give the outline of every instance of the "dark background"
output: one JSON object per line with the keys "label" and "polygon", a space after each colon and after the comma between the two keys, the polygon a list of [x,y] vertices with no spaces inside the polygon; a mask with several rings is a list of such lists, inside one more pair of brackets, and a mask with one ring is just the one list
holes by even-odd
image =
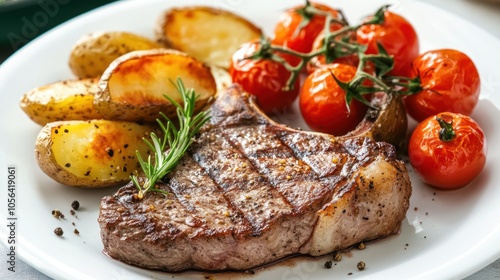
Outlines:
{"label": "dark background", "polygon": [[0,63],[12,54],[30,41],[56,26],[76,16],[98,7],[118,0],[0,0]]}

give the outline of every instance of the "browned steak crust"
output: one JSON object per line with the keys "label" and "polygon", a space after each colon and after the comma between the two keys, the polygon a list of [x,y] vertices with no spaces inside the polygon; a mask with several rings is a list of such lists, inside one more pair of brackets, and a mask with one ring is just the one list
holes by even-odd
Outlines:
{"label": "browned steak crust", "polygon": [[233,269],[243,270],[274,261],[293,254],[321,255],[351,246],[361,241],[375,239],[397,233],[408,209],[411,187],[405,165],[396,158],[394,147],[388,144],[376,142],[368,138],[336,138],[323,134],[299,131],[275,123],[263,115],[249,97],[236,85],[219,95],[211,109],[212,121],[205,126],[193,145],[173,172],[157,186],[170,194],[166,196],[152,192],[140,201],[134,199],[135,187],[130,184],[121,188],[115,195],[102,198],[99,220],[104,250],[110,257],[141,267],[171,271],[190,269],[217,270]]}

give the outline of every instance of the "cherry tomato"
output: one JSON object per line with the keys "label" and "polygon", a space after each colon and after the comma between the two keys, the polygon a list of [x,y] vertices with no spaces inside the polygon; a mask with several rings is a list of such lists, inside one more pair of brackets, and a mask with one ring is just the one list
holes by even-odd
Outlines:
{"label": "cherry tomato", "polygon": [[407,111],[415,120],[420,121],[430,116],[447,111],[469,115],[471,114],[477,104],[480,92],[480,79],[479,74],[472,60],[466,55],[460,51],[449,49],[440,49],[438,50],[432,50],[422,54],[415,59],[412,64],[413,76],[419,77],[420,83],[423,90],[416,94],[408,96],[404,99]]}
{"label": "cherry tomato", "polygon": [[270,113],[281,110],[293,103],[299,93],[300,85],[298,78],[290,90],[284,89],[288,80],[290,73],[283,65],[275,61],[268,59],[249,59],[248,57],[256,53],[261,45],[258,41],[248,43],[244,44],[233,54],[229,70],[231,76],[234,83],[240,84],[245,91],[257,97],[257,101],[261,108],[266,113]]}
{"label": "cherry tomato", "polygon": [[[455,189],[465,186],[475,178],[485,166],[486,161],[487,145],[484,133],[479,126],[474,120],[467,116],[460,114],[448,112],[444,112],[426,119],[422,122],[418,124],[410,138],[408,151],[410,163],[418,175],[427,183],[435,187],[445,189]],[[443,130],[438,119],[440,119],[449,125]],[[440,138],[440,130],[442,135],[448,135],[449,140]],[[449,131],[454,131],[455,136],[450,136]]]}
{"label": "cherry tomato", "polygon": [[[312,49],[312,45],[314,40],[325,27],[325,16],[310,14],[304,11],[305,5],[301,5],[289,9],[283,12],[276,25],[274,31],[274,39],[272,40],[272,44],[283,46],[302,53],[309,53]],[[324,4],[310,2],[310,5],[322,11],[330,13],[334,18],[338,18],[340,15],[339,11]],[[300,62],[300,58],[290,56],[286,56],[287,61],[292,65],[295,66]],[[302,26],[302,22],[308,18],[306,17],[310,17],[309,21],[306,25]],[[333,24],[337,26],[341,24]]]}
{"label": "cherry tomato", "polygon": [[310,128],[316,131],[337,135],[343,135],[354,129],[364,117],[368,108],[367,106],[356,100],[352,100],[348,109],[346,105],[346,93],[337,83],[333,77],[332,74],[339,80],[343,82],[348,82],[352,80],[356,73],[356,67],[345,64],[332,64],[327,67],[318,69],[308,76],[305,80],[299,96],[299,105],[303,118]]}
{"label": "cherry tomato", "polygon": [[[394,56],[394,69],[388,74],[395,76],[410,76],[411,72],[411,62],[419,55],[419,43],[417,34],[412,25],[403,17],[387,10],[384,10],[384,20],[382,24],[370,24],[362,25],[356,32],[357,39],[358,43],[367,46],[366,54],[378,54],[377,41],[382,45],[389,55]],[[373,18],[367,17],[365,22]]]}

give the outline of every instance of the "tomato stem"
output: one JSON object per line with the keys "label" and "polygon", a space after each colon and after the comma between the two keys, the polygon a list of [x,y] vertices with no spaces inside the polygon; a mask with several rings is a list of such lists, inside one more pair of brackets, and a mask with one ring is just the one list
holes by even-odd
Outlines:
{"label": "tomato stem", "polygon": [[[394,92],[401,95],[411,95],[416,94],[420,92],[424,89],[422,85],[421,80],[419,76],[413,78],[405,77],[392,76],[388,76],[383,79],[385,83],[394,88]],[[398,88],[396,90],[396,87],[400,87]]]}
{"label": "tomato stem", "polygon": [[[342,11],[338,11],[339,17],[335,18],[332,18],[331,13],[327,11],[324,11],[313,6],[309,0],[306,0],[306,4],[301,8],[297,9],[296,12],[302,16],[303,20],[299,25],[294,32],[294,35],[296,35],[312,20],[314,16],[330,17],[331,20],[325,21],[329,23],[334,22],[340,23],[342,25],[348,25],[345,17]],[[330,24],[326,24],[327,27]]]}
{"label": "tomato stem", "polygon": [[385,21],[385,11],[391,6],[389,5],[384,5],[377,10],[374,15],[371,19],[363,23],[362,25],[375,24],[380,25],[384,23]]}
{"label": "tomato stem", "polygon": [[[453,140],[456,136],[456,134],[453,128],[453,120],[452,120],[448,122],[442,118],[436,116],[436,120],[439,124],[441,128],[439,132],[439,139],[444,142],[449,142]],[[442,117],[446,118],[450,117],[446,115],[442,115]]]}
{"label": "tomato stem", "polygon": [[[301,23],[298,25],[294,32],[293,36],[297,36],[300,32],[306,25],[310,23],[314,16],[322,16],[326,17],[331,16],[329,12],[318,9],[311,4],[309,0],[306,0],[306,4],[302,7],[295,10],[297,14],[301,15],[302,19]],[[343,25],[347,25],[344,15],[340,11],[340,17],[337,19],[333,19],[333,20],[342,24]]]}
{"label": "tomato stem", "polygon": [[346,92],[345,100],[346,106],[348,113],[350,113],[350,104],[353,98],[357,100],[369,107],[374,108],[369,101],[362,97],[362,93],[363,94],[371,93],[371,90],[366,91],[360,90],[365,87],[360,86],[364,79],[364,77],[360,76],[356,77],[350,82],[346,83],[339,80],[333,73],[331,69],[329,69],[332,76],[336,82],[339,86],[341,88]]}

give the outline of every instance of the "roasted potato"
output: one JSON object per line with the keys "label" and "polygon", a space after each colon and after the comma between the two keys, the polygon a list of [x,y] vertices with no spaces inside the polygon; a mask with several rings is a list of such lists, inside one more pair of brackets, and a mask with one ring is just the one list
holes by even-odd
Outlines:
{"label": "roasted potato", "polygon": [[69,186],[89,187],[90,188],[110,186],[125,182],[130,180],[130,175],[140,168],[136,155],[136,149],[144,156],[149,152],[149,148],[142,139],[144,137],[149,138],[150,132],[158,133],[158,126],[148,125],[140,125],[135,123],[103,120],[91,120],[87,121],[63,121],[50,123],[43,127],[36,139],[35,152],[38,164],[45,173],[59,183]]}
{"label": "roasted potato", "polygon": [[262,33],[261,29],[256,26],[247,20],[233,13],[211,7],[194,6],[182,8],[173,8],[166,11],[160,17],[155,33],[157,40],[166,46],[172,48],[185,52],[194,57],[208,64],[228,68],[232,54],[236,51],[241,44],[260,38]]}
{"label": "roasted potato", "polygon": [[135,50],[146,50],[150,49],[161,48],[161,45],[145,37],[126,32],[116,32],[98,32],[87,34],[80,38],[72,48],[69,59],[69,64],[70,68],[75,75],[80,78],[90,78],[99,77],[109,65],[114,60],[122,55]]}
{"label": "roasted potato", "polygon": [[364,136],[372,138],[378,141],[383,141],[394,145],[400,151],[404,151],[406,144],[406,136],[408,124],[406,111],[403,104],[401,96],[380,92],[373,95],[371,102],[373,108],[370,108],[362,121],[356,128],[356,129],[347,134],[347,137],[357,137]]}
{"label": "roasted potato", "polygon": [[123,55],[112,63],[103,74],[99,82],[100,89],[94,100],[94,104],[99,112],[105,119],[133,121],[154,121],[160,117],[159,111],[173,119],[177,117],[176,108],[164,95],[168,96],[177,102],[182,103],[181,96],[176,89],[175,82],[179,77],[187,88],[193,88],[198,96],[196,107],[198,111],[205,107],[216,93],[216,84],[210,68],[203,63],[179,51],[163,49],[145,51],[136,51]]}
{"label": "roasted potato", "polygon": [[101,116],[94,107],[94,96],[98,89],[98,79],[79,79],[77,80],[70,80],[57,82],[36,88],[24,94],[21,99],[20,106],[25,113],[34,121],[42,126],[52,121],[67,120],[88,120],[101,118]]}
{"label": "roasted potato", "polygon": [[231,77],[229,73],[226,69],[219,67],[215,66],[211,66],[210,69],[216,83],[217,93],[218,93],[225,89],[233,83]]}

